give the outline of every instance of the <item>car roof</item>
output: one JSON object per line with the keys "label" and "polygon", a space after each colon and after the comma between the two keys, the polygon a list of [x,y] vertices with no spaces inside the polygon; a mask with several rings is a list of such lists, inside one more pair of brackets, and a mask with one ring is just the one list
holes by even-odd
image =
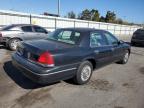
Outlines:
{"label": "car roof", "polygon": [[25,26],[36,26],[40,27],[38,25],[28,24],[10,24],[12,25],[8,25],[1,28],[1,30],[8,30],[12,28]]}
{"label": "car roof", "polygon": [[81,32],[87,32],[100,31],[106,31],[104,30],[92,28],[85,28],[77,27],[75,28],[61,28],[59,29],[70,30]]}
{"label": "car roof", "polygon": [[36,26],[38,25],[28,24],[12,24],[10,25],[14,27],[21,26]]}

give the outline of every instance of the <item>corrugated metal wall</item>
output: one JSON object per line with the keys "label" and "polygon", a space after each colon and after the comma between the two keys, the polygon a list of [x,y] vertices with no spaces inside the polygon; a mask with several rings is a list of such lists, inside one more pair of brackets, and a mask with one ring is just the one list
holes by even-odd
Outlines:
{"label": "corrugated metal wall", "polygon": [[52,31],[56,29],[56,28],[73,27],[87,27],[91,28],[102,29],[107,30],[114,34],[119,35],[129,35],[133,34],[134,31],[140,28],[139,26],[133,26],[123,25],[107,23],[97,22],[90,21],[78,20],[65,18],[57,17],[46,16],[33,14],[23,13],[11,11],[8,11],[0,10],[0,25],[1,27],[6,25],[13,24],[30,24],[30,23],[42,26],[46,28],[47,30]]}

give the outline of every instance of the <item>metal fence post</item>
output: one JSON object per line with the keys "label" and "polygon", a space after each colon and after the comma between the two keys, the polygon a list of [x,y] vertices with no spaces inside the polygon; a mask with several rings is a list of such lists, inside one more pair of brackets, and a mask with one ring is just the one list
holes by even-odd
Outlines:
{"label": "metal fence post", "polygon": [[120,27],[120,35],[122,35],[122,24]]}
{"label": "metal fence post", "polygon": [[99,30],[100,28],[100,22],[99,24]]}
{"label": "metal fence post", "polygon": [[75,23],[77,22],[74,20],[74,29],[76,27]]}
{"label": "metal fence post", "polygon": [[131,27],[130,25],[129,35],[131,35]]}
{"label": "metal fence post", "polygon": [[114,27],[114,33],[116,36],[116,24]]}
{"label": "metal fence post", "polygon": [[127,33],[127,27],[125,27],[125,36]]}
{"label": "metal fence post", "polygon": [[88,29],[89,27],[89,21],[88,23]]}
{"label": "metal fence post", "polygon": [[30,24],[32,24],[32,17],[30,13]]}
{"label": "metal fence post", "polygon": [[55,31],[57,28],[57,19],[55,17]]}
{"label": "metal fence post", "polygon": [[105,24],[107,25],[107,32],[109,29],[109,24]]}

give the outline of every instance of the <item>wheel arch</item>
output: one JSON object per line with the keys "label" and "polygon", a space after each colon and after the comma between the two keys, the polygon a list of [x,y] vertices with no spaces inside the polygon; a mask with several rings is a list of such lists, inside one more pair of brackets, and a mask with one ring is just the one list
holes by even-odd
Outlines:
{"label": "wheel arch", "polygon": [[129,50],[129,55],[131,53],[131,49],[129,47],[128,52]]}
{"label": "wheel arch", "polygon": [[92,65],[94,70],[95,68],[96,70],[96,60],[92,57],[88,57],[90,58],[86,58],[82,61],[89,61]]}
{"label": "wheel arch", "polygon": [[20,39],[18,40],[23,41],[23,39],[18,37],[12,37],[14,38],[9,38],[7,42],[6,43],[8,46],[9,41],[13,39]]}

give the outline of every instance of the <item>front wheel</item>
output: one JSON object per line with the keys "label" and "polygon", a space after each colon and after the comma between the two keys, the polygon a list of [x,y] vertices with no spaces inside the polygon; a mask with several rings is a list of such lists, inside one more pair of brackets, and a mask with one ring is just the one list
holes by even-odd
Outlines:
{"label": "front wheel", "polygon": [[128,62],[130,54],[128,50],[127,50],[124,55],[122,59],[122,61],[121,59],[118,63],[122,64],[126,64]]}
{"label": "front wheel", "polygon": [[17,47],[17,46],[20,41],[19,39],[13,39],[9,40],[8,44],[8,48],[13,51],[15,51]]}
{"label": "front wheel", "polygon": [[93,67],[91,63],[88,61],[84,61],[79,67],[77,71],[76,76],[74,78],[74,82],[77,84],[82,85],[87,83],[90,79],[93,71]]}

